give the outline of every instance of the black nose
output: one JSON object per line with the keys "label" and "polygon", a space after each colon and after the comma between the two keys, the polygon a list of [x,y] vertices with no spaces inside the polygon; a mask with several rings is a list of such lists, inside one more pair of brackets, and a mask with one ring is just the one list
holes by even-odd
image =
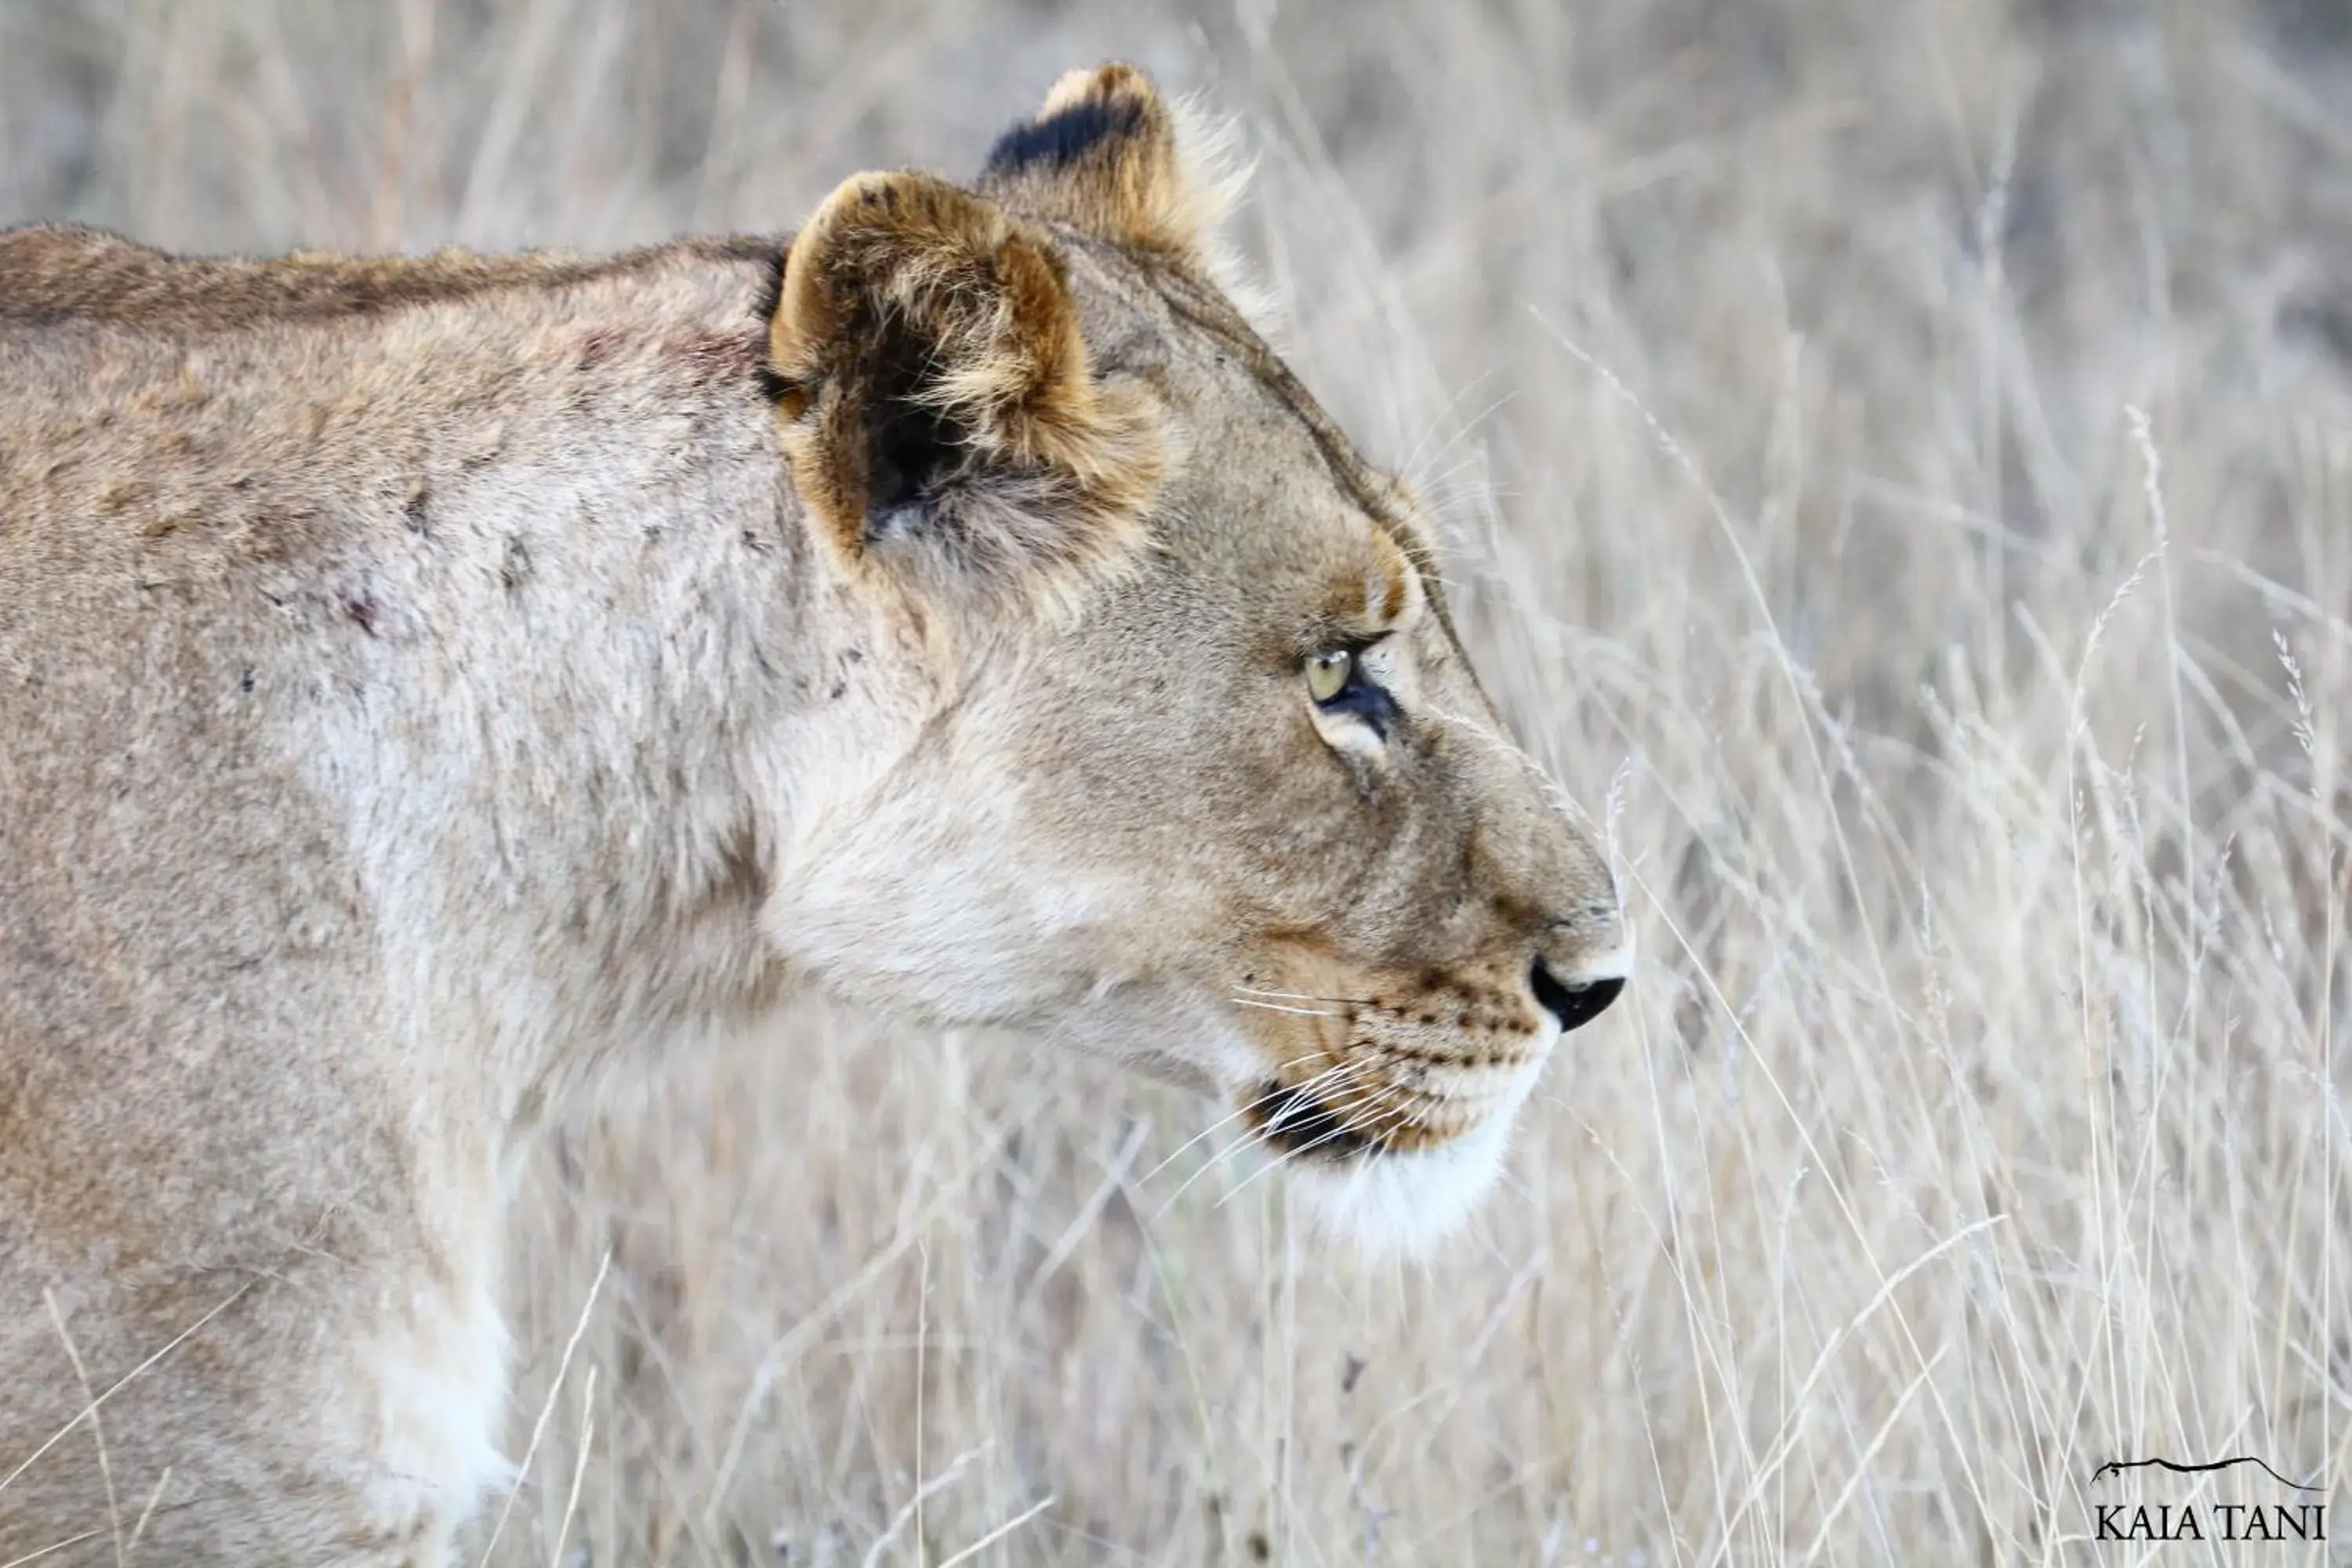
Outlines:
{"label": "black nose", "polygon": [[1530,966],[1530,984],[1538,1003],[1557,1019],[1563,1032],[1577,1029],[1604,1012],[1624,988],[1622,977],[1608,977],[1576,985],[1565,984],[1553,973],[1540,956]]}

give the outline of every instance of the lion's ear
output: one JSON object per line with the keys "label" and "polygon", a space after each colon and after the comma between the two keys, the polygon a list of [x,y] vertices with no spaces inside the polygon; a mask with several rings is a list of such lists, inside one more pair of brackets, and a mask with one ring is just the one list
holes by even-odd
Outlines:
{"label": "lion's ear", "polygon": [[1180,134],[1175,115],[1141,71],[1115,61],[1094,69],[1070,71],[1053,88],[1034,119],[1007,130],[992,149],[979,184],[982,190],[1025,211],[1082,228],[1119,243],[1181,258],[1197,255],[1206,247],[1234,182],[1210,177],[1185,153],[1188,138]]}
{"label": "lion's ear", "polygon": [[1141,517],[1165,465],[1160,420],[1138,388],[1095,378],[1060,258],[1046,235],[991,201],[922,174],[860,174],[841,184],[791,241],[771,331],[771,355],[794,485],[823,532],[851,563],[912,575],[950,597],[982,596],[992,606],[1066,595],[1131,553],[1142,536]]}

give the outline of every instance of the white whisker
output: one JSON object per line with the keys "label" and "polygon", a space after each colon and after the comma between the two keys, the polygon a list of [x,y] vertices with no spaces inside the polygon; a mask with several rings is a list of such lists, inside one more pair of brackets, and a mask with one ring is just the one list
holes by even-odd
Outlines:
{"label": "white whisker", "polygon": [[1320,1017],[1339,1017],[1346,1016],[1335,1009],[1303,1007],[1239,996],[1229,998],[1234,1005],[1296,1016]]}
{"label": "white whisker", "polygon": [[[1273,1092],[1255,1095],[1216,1125],[1221,1128],[1283,1096],[1303,1096],[1314,1100],[1320,1086],[1354,1065],[1352,1059],[1342,1058],[1297,1085],[1285,1087]],[[1183,1181],[1155,1211],[1155,1217],[1164,1214],[1201,1178],[1253,1147],[1267,1146],[1269,1132],[1252,1128],[1246,1136],[1213,1156]],[[1204,1133],[1188,1142],[1187,1148],[1209,1134]],[[1154,1171],[1154,1175],[1170,1162],[1164,1161]]]}

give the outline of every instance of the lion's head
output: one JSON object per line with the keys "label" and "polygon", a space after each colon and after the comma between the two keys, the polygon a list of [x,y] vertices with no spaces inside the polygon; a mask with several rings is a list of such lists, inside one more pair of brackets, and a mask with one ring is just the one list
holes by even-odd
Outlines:
{"label": "lion's head", "polygon": [[975,191],[915,174],[863,175],[842,185],[792,242],[772,327],[772,359],[793,479],[846,599],[871,612],[889,649],[844,648],[845,718],[808,731],[833,783],[807,791],[783,853],[766,923],[783,948],[843,990],[946,1022],[1019,1024],[1211,1089],[1368,1235],[1413,1233],[1450,1224],[1493,1175],[1510,1121],[1557,1039],[1607,1007],[1627,973],[1619,907],[1601,852],[1505,731],[1449,622],[1427,527],[1405,489],[1368,467],[1216,285],[1213,186],[1191,166],[1172,113],[1138,72],[1118,65],[1072,75],[998,145]]}

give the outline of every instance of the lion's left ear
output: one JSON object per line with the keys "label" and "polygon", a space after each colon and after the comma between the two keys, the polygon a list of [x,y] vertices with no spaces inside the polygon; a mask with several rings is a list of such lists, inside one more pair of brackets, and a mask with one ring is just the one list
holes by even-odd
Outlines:
{"label": "lion's left ear", "polygon": [[1142,518],[1164,467],[1163,430],[1157,407],[1137,386],[1095,374],[1064,264],[1049,235],[992,201],[919,173],[862,174],[844,183],[791,241],[770,331],[771,362],[793,483],[827,541],[852,569],[893,580],[940,605],[992,612],[1074,598],[1090,579],[1119,568],[1143,540]]}
{"label": "lion's left ear", "polygon": [[1188,149],[1200,136],[1180,135],[1176,114],[1139,69],[1115,61],[1094,69],[1070,71],[1052,89],[1035,117],[1005,132],[992,150],[979,188],[1014,208],[1084,229],[1122,244],[1181,258],[1198,258],[1210,245],[1234,182],[1215,177],[1199,164],[1214,161],[1208,148]]}

